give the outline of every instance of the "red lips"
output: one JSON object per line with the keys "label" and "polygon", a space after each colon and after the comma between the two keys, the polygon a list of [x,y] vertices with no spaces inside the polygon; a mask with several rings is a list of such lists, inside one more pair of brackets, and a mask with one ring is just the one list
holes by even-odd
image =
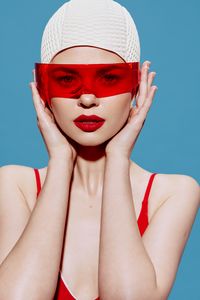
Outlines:
{"label": "red lips", "polygon": [[82,130],[87,132],[91,132],[96,130],[102,126],[104,123],[105,121],[106,120],[96,115],[91,115],[89,116],[85,115],[81,115],[75,119],[74,122],[76,126]]}
{"label": "red lips", "polygon": [[91,116],[83,115],[83,114],[81,115],[74,120],[76,122],[92,121],[96,122],[100,121],[104,121],[106,120],[96,115],[89,115]]}

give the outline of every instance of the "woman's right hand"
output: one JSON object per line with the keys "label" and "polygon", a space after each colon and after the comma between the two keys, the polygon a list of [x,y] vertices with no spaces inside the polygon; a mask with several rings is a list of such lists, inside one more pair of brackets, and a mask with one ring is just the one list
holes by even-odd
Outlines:
{"label": "woman's right hand", "polygon": [[[45,106],[44,102],[41,98],[38,91],[36,86],[36,82],[30,82],[30,84],[29,85],[32,91],[32,95],[33,101],[37,116],[37,124],[39,129],[41,133],[49,154],[50,158],[54,157],[63,156],[63,155],[68,158],[73,160],[74,161],[76,157],[76,150],[63,134],[61,132],[58,128],[55,122],[55,119],[51,111],[46,107]],[[34,69],[33,72],[34,74]]]}

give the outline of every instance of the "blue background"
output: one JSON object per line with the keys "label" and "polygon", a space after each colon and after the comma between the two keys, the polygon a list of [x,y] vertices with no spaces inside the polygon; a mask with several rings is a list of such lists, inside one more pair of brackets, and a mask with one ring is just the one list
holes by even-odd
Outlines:
{"label": "blue background", "polygon": [[[179,0],[129,1],[117,1],[126,7],[132,15],[136,23],[140,37],[141,47],[141,62],[147,59],[152,62],[151,69],[157,72],[155,83],[159,88],[144,127],[137,142],[131,158],[142,167],[152,172],[184,174],[192,176],[200,183],[200,158],[199,119],[200,105],[199,90],[200,66],[199,62],[200,44],[199,35],[200,21],[199,16],[200,4],[198,0],[183,1]],[[40,46],[42,34],[47,21],[58,8],[62,5],[65,1],[24,1],[5,1],[1,3],[0,21],[1,45],[0,50],[1,108],[0,131],[1,136],[0,159],[0,166],[8,164],[15,164],[26,165],[39,168],[46,166],[48,162],[48,155],[42,138],[36,124],[36,117],[32,101],[31,92],[28,85],[32,78],[32,71],[35,62],[40,62]],[[198,214],[180,264],[175,283],[169,298],[174,300],[181,299],[188,299],[195,300],[200,299],[199,277],[200,263],[200,244],[199,233],[200,229],[199,212]]]}

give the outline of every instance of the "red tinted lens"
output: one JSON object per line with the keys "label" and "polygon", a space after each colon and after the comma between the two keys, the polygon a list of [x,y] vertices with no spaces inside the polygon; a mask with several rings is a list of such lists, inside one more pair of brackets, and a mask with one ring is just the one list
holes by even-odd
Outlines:
{"label": "red tinted lens", "polygon": [[51,66],[48,71],[48,90],[50,99],[54,97],[72,98],[76,98],[77,92],[81,89],[82,85],[82,80],[80,75],[75,69],[71,69],[64,67],[60,67],[60,66],[54,69]]}
{"label": "red tinted lens", "polygon": [[139,62],[134,62],[130,63],[123,63],[101,64],[50,64],[36,63],[35,67],[37,87],[42,99],[49,104],[52,98],[55,97],[78,99],[83,93],[92,94],[99,98],[103,97],[107,97],[128,92],[132,93],[132,97],[136,94],[140,81],[140,75]]}

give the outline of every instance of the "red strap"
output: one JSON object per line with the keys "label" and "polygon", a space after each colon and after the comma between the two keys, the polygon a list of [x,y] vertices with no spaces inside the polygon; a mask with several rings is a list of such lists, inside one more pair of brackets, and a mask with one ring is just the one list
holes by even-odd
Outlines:
{"label": "red strap", "polygon": [[144,198],[142,202],[142,206],[138,220],[138,225],[140,232],[141,236],[142,236],[147,227],[149,223],[148,222],[148,202],[149,196],[153,181],[154,178],[157,173],[152,173],[154,174],[151,174],[145,193]]}
{"label": "red strap", "polygon": [[[53,300],[74,300],[78,298],[74,298],[68,288],[65,284],[61,276],[61,273],[59,273],[59,275],[57,285],[56,291],[54,296]],[[100,300],[100,298],[98,297],[94,300]]]}
{"label": "red strap", "polygon": [[41,189],[41,185],[40,176],[38,169],[36,169],[34,168],[35,175],[36,179],[37,191],[37,198],[38,196],[38,195]]}
{"label": "red strap", "polygon": [[75,299],[71,294],[68,289],[65,285],[63,281],[61,275],[60,277],[60,272],[59,275],[57,285],[56,291],[54,297],[54,299],[52,300],[75,300]]}

